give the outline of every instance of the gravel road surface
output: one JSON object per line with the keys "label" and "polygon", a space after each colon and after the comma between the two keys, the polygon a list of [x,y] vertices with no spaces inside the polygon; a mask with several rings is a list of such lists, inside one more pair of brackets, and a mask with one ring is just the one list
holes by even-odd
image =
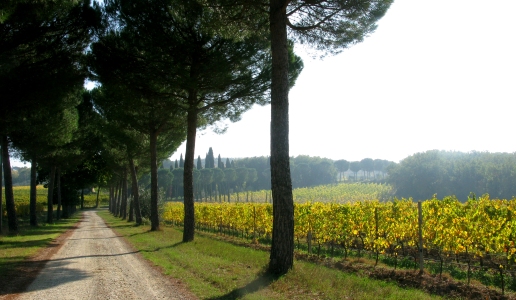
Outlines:
{"label": "gravel road surface", "polygon": [[154,299],[195,299],[192,295],[173,279],[163,276],[113,232],[94,211],[87,211],[77,228],[64,242],[61,248],[52,256],[38,276],[29,286],[25,292],[20,294],[16,299]]}

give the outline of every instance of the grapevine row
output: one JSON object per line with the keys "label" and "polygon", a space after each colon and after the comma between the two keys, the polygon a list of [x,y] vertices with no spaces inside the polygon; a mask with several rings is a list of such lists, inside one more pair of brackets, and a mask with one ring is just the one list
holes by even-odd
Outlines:
{"label": "grapevine row", "polygon": [[[352,249],[361,249],[379,254],[385,254],[393,256],[404,255],[419,251],[418,216],[417,203],[409,199],[396,200],[387,202],[371,201],[360,201],[341,204],[316,202],[296,203],[294,212],[295,222],[294,234],[296,239],[304,241],[310,236],[310,241],[318,245],[337,245],[345,250]],[[460,257],[464,260],[495,264],[501,268],[507,268],[516,261],[516,248],[514,242],[516,222],[512,215],[516,208],[516,199],[508,200],[492,200],[485,196],[462,203],[453,197],[426,200],[422,203],[423,225],[422,231],[423,249],[426,255],[442,260],[451,256]],[[270,237],[272,230],[272,205],[264,203],[197,203],[195,207],[195,216],[197,225],[218,229],[227,228],[257,237]],[[168,203],[165,209],[164,220],[180,224],[183,220],[183,207],[181,203]]]}

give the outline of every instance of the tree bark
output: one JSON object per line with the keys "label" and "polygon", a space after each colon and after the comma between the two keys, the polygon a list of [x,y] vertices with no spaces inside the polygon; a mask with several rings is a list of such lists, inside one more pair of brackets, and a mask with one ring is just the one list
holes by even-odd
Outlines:
{"label": "tree bark", "polygon": [[3,231],[3,172],[2,155],[3,157],[2,151],[3,147],[2,144],[3,144],[0,140],[0,233],[4,232]]}
{"label": "tree bark", "polygon": [[5,197],[7,214],[8,222],[8,228],[10,232],[16,232],[18,229],[18,224],[15,207],[14,201],[14,197],[12,183],[12,178],[10,162],[8,146],[8,139],[6,135],[2,135],[1,147],[2,149],[2,161],[4,177],[5,189]]}
{"label": "tree bark", "polygon": [[150,215],[151,223],[151,231],[156,231],[160,229],[158,210],[158,198],[157,163],[157,132],[154,130],[152,130],[150,136],[151,165],[151,217]]}
{"label": "tree bark", "polygon": [[111,182],[109,185],[109,193],[108,210],[110,212],[112,212],[112,208],[113,194],[113,188]]}
{"label": "tree bark", "polygon": [[123,173],[122,192],[122,200],[120,217],[125,220],[127,217],[127,201],[128,197],[127,188],[127,172],[125,169]]}
{"label": "tree bark", "polygon": [[51,168],[49,180],[48,184],[47,205],[47,223],[52,225],[53,221],[53,201],[54,185],[55,179],[56,167],[52,165]]}
{"label": "tree bark", "polygon": [[271,0],[269,14],[270,21],[272,68],[271,97],[271,185],[273,201],[273,223],[272,242],[268,272],[277,275],[285,274],[293,267],[294,245],[294,217],[292,187],[289,160],[289,104],[288,95],[289,91],[288,70],[288,45],[287,38],[286,9],[288,1],[282,0]]}
{"label": "tree bark", "polygon": [[132,197],[129,201],[129,208],[127,221],[129,222],[133,222],[134,220],[134,200]]}
{"label": "tree bark", "polygon": [[99,200],[100,190],[101,189],[100,184],[98,187],[96,199],[96,204],[95,208],[98,208],[99,204]]}
{"label": "tree bark", "polygon": [[114,187],[114,191],[113,196],[114,194],[112,206],[112,211],[111,211],[114,216],[118,215],[117,214],[117,203],[119,188],[119,181],[117,180]]}
{"label": "tree bark", "polygon": [[183,242],[189,242],[194,240],[195,228],[194,205],[193,177],[194,159],[197,124],[197,112],[192,110],[188,112],[187,119],[187,137],[184,166],[184,176],[183,180],[184,188],[184,221]]}
{"label": "tree bark", "polygon": [[117,185],[117,196],[115,210],[115,216],[119,217],[120,215],[121,209],[122,189],[123,183],[122,185],[122,180],[119,180],[118,184]]}
{"label": "tree bark", "polygon": [[133,159],[129,159],[130,165],[130,169],[132,181],[133,204],[133,208],[135,213],[136,223],[137,225],[141,225],[142,223],[141,209],[140,207],[139,194],[138,185],[137,174]]}
{"label": "tree bark", "polygon": [[56,219],[59,220],[61,219],[61,207],[62,203],[61,194],[61,185],[60,178],[61,176],[60,167],[57,167],[57,202],[58,200],[57,204]]}
{"label": "tree bark", "polygon": [[81,194],[80,198],[81,206],[81,210],[85,209],[84,208],[84,188],[81,188]]}
{"label": "tree bark", "polygon": [[30,225],[33,226],[38,226],[37,215],[37,190],[36,192],[37,184],[37,162],[35,158],[34,157],[31,161],[30,187]]}

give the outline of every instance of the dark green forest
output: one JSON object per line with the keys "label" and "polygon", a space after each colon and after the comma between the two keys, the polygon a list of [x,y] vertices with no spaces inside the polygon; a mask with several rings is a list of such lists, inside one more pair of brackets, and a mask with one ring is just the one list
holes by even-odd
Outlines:
{"label": "dark green forest", "polygon": [[[342,181],[355,182],[353,181],[388,183],[394,187],[393,197],[421,200],[431,199],[436,193],[439,197],[454,196],[464,202],[470,197],[488,194],[494,199],[512,199],[516,194],[516,153],[459,152],[431,150],[426,152],[414,154],[397,163],[385,160],[366,158],[360,161],[332,160],[325,158],[305,156],[291,157],[290,162],[292,183],[294,188],[306,187],[336,183]],[[268,157],[255,157],[230,160],[218,158],[218,164],[214,163],[213,151],[211,147],[204,160],[198,157],[197,162],[195,189],[198,195],[208,194],[206,187],[211,191],[217,190],[222,193],[227,191],[264,190],[270,189],[270,161]],[[182,162],[165,160],[159,174],[167,174],[171,185],[180,185],[181,182],[172,180]],[[228,175],[239,173],[240,180]],[[173,197],[182,195],[172,191],[169,195]],[[213,169],[208,171],[203,169]]]}
{"label": "dark green forest", "polygon": [[511,199],[516,196],[516,153],[461,152],[431,150],[423,153],[417,153],[404,159],[400,163],[391,165],[387,170],[389,175],[387,180],[395,189],[395,196],[400,197],[411,197],[416,200],[423,200],[432,198],[435,193],[440,197],[454,195],[462,201],[466,201],[471,193],[480,196],[488,193],[492,199]]}

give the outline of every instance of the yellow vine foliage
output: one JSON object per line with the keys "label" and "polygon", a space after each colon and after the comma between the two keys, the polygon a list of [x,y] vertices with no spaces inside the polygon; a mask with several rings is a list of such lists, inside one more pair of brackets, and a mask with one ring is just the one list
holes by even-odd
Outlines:
{"label": "yellow vine foliage", "polygon": [[[338,244],[348,247],[354,243],[360,242],[364,250],[395,253],[402,247],[418,247],[419,240],[418,229],[418,204],[410,199],[394,199],[393,201],[383,202],[372,200],[341,203],[303,202],[294,204],[294,234],[296,239],[306,239],[310,232],[314,241],[320,244],[329,243]],[[429,250],[433,249],[447,254],[468,254],[478,258],[490,254],[502,254],[509,260],[515,261],[516,219],[513,215],[516,210],[516,199],[506,200],[492,200],[487,195],[462,203],[452,196],[441,199],[434,198],[422,202],[423,225],[422,229],[423,247]],[[247,233],[256,237],[270,237],[272,232],[272,204],[262,203],[195,203],[195,216],[197,224],[214,228],[227,228]],[[184,216],[183,203],[174,202],[166,204],[164,216],[165,221],[182,224]]]}

